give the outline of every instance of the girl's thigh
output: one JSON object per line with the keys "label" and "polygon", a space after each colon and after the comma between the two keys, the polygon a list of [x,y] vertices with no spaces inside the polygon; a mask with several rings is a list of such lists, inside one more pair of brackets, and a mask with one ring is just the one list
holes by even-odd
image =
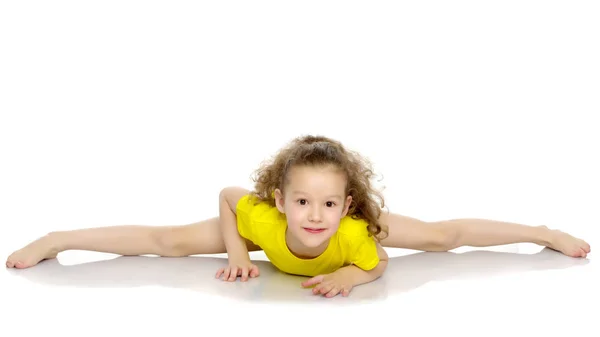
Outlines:
{"label": "girl's thigh", "polygon": [[[183,256],[205,254],[213,254],[226,253],[226,248],[221,231],[218,217],[208,219],[189,224],[177,226],[170,226],[162,228],[159,235],[161,243],[177,256]],[[255,251],[262,250],[261,248],[249,240],[245,239],[248,251]]]}

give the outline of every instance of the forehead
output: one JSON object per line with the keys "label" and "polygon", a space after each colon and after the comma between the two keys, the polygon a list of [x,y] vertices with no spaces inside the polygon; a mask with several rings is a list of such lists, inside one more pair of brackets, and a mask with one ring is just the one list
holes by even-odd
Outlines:
{"label": "forehead", "polygon": [[290,193],[299,192],[310,194],[315,196],[337,194],[343,196],[346,185],[346,180],[345,175],[341,171],[333,169],[329,167],[313,167],[301,166],[292,168],[288,173],[288,184],[287,188]]}

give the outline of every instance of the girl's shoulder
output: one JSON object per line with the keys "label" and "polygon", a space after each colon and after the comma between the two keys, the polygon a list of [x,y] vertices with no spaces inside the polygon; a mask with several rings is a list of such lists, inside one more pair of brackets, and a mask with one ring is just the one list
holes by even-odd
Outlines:
{"label": "girl's shoulder", "polygon": [[366,220],[357,218],[348,215],[341,219],[339,228],[338,232],[349,239],[356,240],[356,239],[361,240],[359,239],[369,238],[369,233],[367,229],[368,223]]}
{"label": "girl's shoulder", "polygon": [[251,194],[247,194],[241,198],[238,202],[236,206],[236,213],[241,213],[246,216],[254,222],[276,222],[280,220],[281,214],[276,207],[271,205],[267,202],[261,200],[257,197]]}

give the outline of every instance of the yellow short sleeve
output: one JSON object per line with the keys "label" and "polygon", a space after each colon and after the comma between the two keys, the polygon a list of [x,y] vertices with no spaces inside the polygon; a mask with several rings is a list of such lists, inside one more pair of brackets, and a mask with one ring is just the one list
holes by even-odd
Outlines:
{"label": "yellow short sleeve", "polygon": [[249,195],[245,195],[239,200],[236,206],[237,229],[241,236],[249,240],[254,241],[254,236],[252,230],[252,224],[250,215],[253,205],[253,201],[249,197]]}
{"label": "yellow short sleeve", "polygon": [[364,270],[370,270],[376,267],[380,261],[377,250],[377,245],[375,240],[371,237],[367,237],[362,240],[355,242],[351,250],[352,253],[350,261],[351,263]]}

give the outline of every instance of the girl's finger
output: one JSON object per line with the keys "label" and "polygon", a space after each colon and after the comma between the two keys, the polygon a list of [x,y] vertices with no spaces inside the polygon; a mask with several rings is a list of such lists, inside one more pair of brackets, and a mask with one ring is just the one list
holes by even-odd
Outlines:
{"label": "girl's finger", "polygon": [[238,272],[238,268],[235,266],[234,266],[231,271],[230,275],[229,276],[229,281],[235,281],[235,280],[237,277]]}
{"label": "girl's finger", "polygon": [[326,295],[326,297],[332,297],[336,296],[339,292],[339,289],[338,288],[334,286]]}
{"label": "girl's finger", "polygon": [[320,294],[325,294],[332,290],[334,286],[331,284],[327,284],[322,287],[320,292],[322,293]]}
{"label": "girl's finger", "polygon": [[247,267],[243,267],[241,271],[241,280],[243,281],[247,281],[248,277],[249,271]]}
{"label": "girl's finger", "polygon": [[344,288],[343,288],[342,292],[342,296],[346,297],[347,296],[349,295],[351,288],[352,287],[346,287]]}

